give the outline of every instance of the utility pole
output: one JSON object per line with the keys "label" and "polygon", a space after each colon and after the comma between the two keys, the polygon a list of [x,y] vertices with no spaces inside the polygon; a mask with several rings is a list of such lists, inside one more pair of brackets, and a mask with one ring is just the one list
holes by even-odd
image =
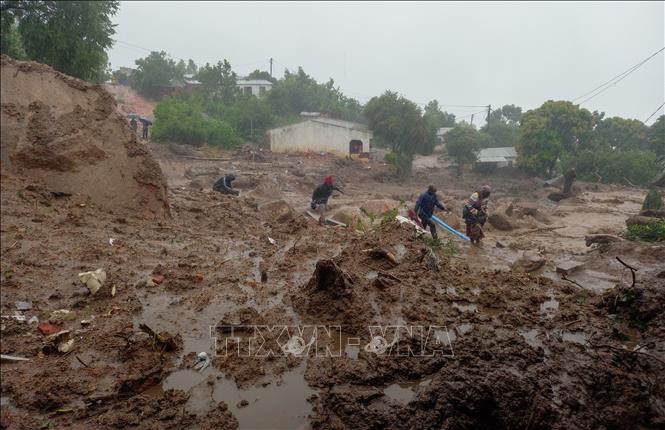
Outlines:
{"label": "utility pole", "polygon": [[488,105],[487,122],[487,129],[489,133],[490,125],[490,119],[491,109],[491,105],[492,104]]}
{"label": "utility pole", "polygon": [[273,58],[270,58],[269,63],[270,61],[270,75],[272,78],[273,70]]}
{"label": "utility pole", "polygon": [[473,126],[474,115],[476,114],[472,114],[471,116],[470,125]]}

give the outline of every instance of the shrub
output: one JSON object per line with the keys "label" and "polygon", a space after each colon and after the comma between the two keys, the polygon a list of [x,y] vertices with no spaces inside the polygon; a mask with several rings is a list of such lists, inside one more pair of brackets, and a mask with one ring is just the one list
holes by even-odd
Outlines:
{"label": "shrub", "polygon": [[629,226],[624,235],[627,239],[635,241],[657,242],[665,240],[665,220],[662,219],[658,222],[646,225],[641,225],[637,224]]}
{"label": "shrub", "polygon": [[594,151],[586,150],[574,155],[564,155],[561,165],[564,172],[572,167],[576,169],[578,179],[586,181],[634,185],[645,185],[655,176],[658,170],[656,162],[656,154],[650,151],[633,150],[629,151],[608,150],[602,151]]}
{"label": "shrub", "polygon": [[651,189],[647,194],[643,203],[642,210],[660,210],[663,206],[663,202],[662,197],[660,193],[657,189]]}

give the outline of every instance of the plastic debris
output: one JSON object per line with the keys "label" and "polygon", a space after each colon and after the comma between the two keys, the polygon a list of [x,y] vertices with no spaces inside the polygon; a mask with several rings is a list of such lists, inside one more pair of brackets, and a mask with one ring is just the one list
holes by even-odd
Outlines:
{"label": "plastic debris", "polygon": [[60,324],[66,321],[70,321],[76,319],[76,313],[72,311],[65,309],[60,309],[52,312],[49,318],[49,322],[53,324]]}
{"label": "plastic debris", "polygon": [[105,271],[101,269],[96,269],[98,270],[87,272],[79,273],[78,276],[82,283],[84,283],[89,290],[92,295],[93,295],[99,290],[106,279],[106,275]]}
{"label": "plastic debris", "polygon": [[28,321],[29,324],[39,323],[39,320],[37,316],[32,316]]}
{"label": "plastic debris", "polygon": [[15,356],[6,355],[2,354],[1,356],[0,354],[0,359],[4,361],[18,362],[21,361],[28,361],[31,359]]}
{"label": "plastic debris", "polygon": [[115,240],[114,238],[109,238],[109,242],[108,240],[110,246],[113,246],[113,244]]}
{"label": "plastic debris", "polygon": [[22,311],[31,310],[32,308],[32,302],[30,301],[17,301],[15,304],[17,310]]}
{"label": "plastic debris", "polygon": [[57,326],[49,323],[40,323],[38,326],[38,330],[44,335],[52,335],[59,332],[61,328]]}
{"label": "plastic debris", "polygon": [[196,370],[202,371],[209,366],[211,362],[210,358],[206,352],[199,352],[196,357],[193,368]]}
{"label": "plastic debris", "polygon": [[270,244],[275,245],[276,243],[277,242],[273,239],[269,237],[268,238],[269,243],[272,243]]}
{"label": "plastic debris", "polygon": [[116,287],[117,286],[113,285],[111,291],[111,295],[113,298],[116,294]]}
{"label": "plastic debris", "polygon": [[73,348],[74,344],[74,339],[69,339],[69,340],[62,342],[58,345],[58,351],[63,353],[67,353],[68,352]]}
{"label": "plastic debris", "polygon": [[165,278],[163,275],[159,274],[158,275],[154,275],[151,279],[153,283],[157,285],[161,284],[164,280]]}

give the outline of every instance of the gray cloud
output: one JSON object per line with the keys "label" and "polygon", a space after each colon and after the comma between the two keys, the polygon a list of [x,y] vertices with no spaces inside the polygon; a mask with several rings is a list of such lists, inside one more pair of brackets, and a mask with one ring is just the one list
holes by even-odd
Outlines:
{"label": "gray cloud", "polygon": [[[665,2],[548,2],[448,2],[444,3],[424,2],[309,3],[303,2],[123,2],[116,17],[118,42],[109,54],[113,67],[134,65],[134,59],[147,55],[146,51],[129,44],[155,50],[165,50],[175,57],[192,58],[199,64],[227,58],[239,73],[247,73],[256,68],[267,70],[269,57],[275,58],[274,74],[281,77],[285,67],[295,70],[299,66],[321,82],[332,77],[345,93],[363,102],[389,88],[421,104],[437,98],[441,104],[498,105],[513,103],[527,109],[536,107],[548,99],[574,99],[642,60],[665,45]],[[620,116],[645,120],[665,99],[665,55],[661,53],[614,87],[583,105],[592,110],[606,111],[607,116]],[[450,108],[459,116],[473,113],[474,108]]]}

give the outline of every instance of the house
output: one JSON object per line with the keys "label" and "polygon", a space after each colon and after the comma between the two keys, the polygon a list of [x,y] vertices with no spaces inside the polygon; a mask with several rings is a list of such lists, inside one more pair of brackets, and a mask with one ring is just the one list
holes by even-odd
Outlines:
{"label": "house", "polygon": [[441,127],[443,128],[439,128],[436,133],[436,136],[439,142],[444,143],[444,135],[449,131],[453,129],[453,127]]}
{"label": "house", "polygon": [[294,124],[269,130],[267,134],[271,151],[276,152],[326,152],[345,157],[352,156],[367,157],[370,150],[370,143],[373,136],[372,132],[363,124],[323,117],[311,116],[301,122]]}
{"label": "house", "polygon": [[477,160],[474,167],[478,171],[482,171],[486,172],[495,170],[498,168],[512,167],[517,157],[516,151],[514,147],[502,147],[500,148],[486,148],[480,151],[477,156]]}
{"label": "house", "polygon": [[272,89],[273,83],[269,81],[265,80],[255,79],[241,79],[236,82],[237,87],[244,95],[263,96],[267,92]]}

